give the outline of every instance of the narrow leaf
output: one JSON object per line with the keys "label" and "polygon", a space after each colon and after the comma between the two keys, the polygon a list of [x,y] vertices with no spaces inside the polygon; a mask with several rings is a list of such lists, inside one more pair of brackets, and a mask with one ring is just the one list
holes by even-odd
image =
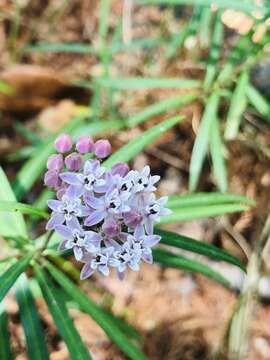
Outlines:
{"label": "narrow leaf", "polygon": [[169,252],[159,248],[153,249],[154,262],[157,262],[166,267],[170,267],[177,268],[194,273],[200,273],[221,284],[227,287],[231,286],[230,285],[229,281],[222,276],[222,275],[217,272],[213,270],[208,266],[200,262],[181,255],[177,255]]}
{"label": "narrow leaf", "polygon": [[220,191],[225,192],[227,191],[227,173],[226,166],[223,154],[223,145],[221,139],[220,133],[219,122],[217,118],[216,117],[213,121],[211,130],[210,145],[210,151],[212,159],[213,165],[214,175],[217,182],[218,188],[219,186]]}
{"label": "narrow leaf", "polygon": [[201,48],[205,49],[206,48],[209,46],[210,42],[210,34],[211,22],[212,12],[211,8],[205,8],[201,10],[201,15],[199,27],[199,32],[200,42]]}
{"label": "narrow leaf", "polygon": [[253,206],[256,204],[255,201],[244,196],[227,193],[216,193],[214,192],[208,193],[198,193],[179,195],[175,195],[169,196],[168,201],[166,205],[171,209],[196,206],[194,207],[209,205],[235,204],[239,204]]}
{"label": "narrow leaf", "polygon": [[121,148],[112,155],[111,155],[109,159],[102,164],[108,168],[109,168],[114,164],[118,162],[126,162],[130,160],[146,147],[147,145],[151,144],[154,140],[160,136],[169,129],[178,123],[184,120],[184,116],[175,116],[164,121],[146,131],[142,134],[135,138]]}
{"label": "narrow leaf", "polygon": [[47,219],[49,216],[50,215],[46,212],[42,210],[27,204],[26,204],[15,202],[4,201],[0,201],[0,211],[13,212],[14,212],[18,211],[23,214],[34,215]]}
{"label": "narrow leaf", "polygon": [[3,305],[3,304],[0,303],[0,359],[3,360],[12,360],[13,358],[11,347],[10,337],[10,333],[8,327],[8,317]]}
{"label": "narrow leaf", "polygon": [[1,302],[9,290],[15,282],[19,276],[19,275],[25,271],[29,264],[33,256],[33,254],[31,253],[20,259],[15,263],[6,271],[0,276],[0,302]]}
{"label": "narrow leaf", "polygon": [[264,120],[269,123],[270,121],[270,104],[266,98],[254,87],[250,84],[247,86],[246,93],[247,97],[250,104],[257,110],[260,115],[262,115]]}
{"label": "narrow leaf", "polygon": [[141,123],[142,123],[150,118],[175,108],[179,108],[194,101],[198,96],[197,94],[185,94],[187,95],[183,95],[169,98],[170,99],[163,100],[159,102],[149,106],[143,110],[130,117],[127,121],[127,125],[130,127],[133,127]]}
{"label": "narrow leaf", "polygon": [[224,261],[239,267],[245,271],[245,265],[239,260],[235,257],[213,245],[200,241],[181,235],[175,233],[157,229],[154,232],[162,237],[161,243],[167,245],[179,248],[203,255],[211,258],[217,261]]}
{"label": "narrow leaf", "polygon": [[[0,211],[0,234],[4,237],[12,237],[16,238],[18,236],[22,237],[27,238],[26,224],[25,223],[23,217],[20,213],[13,214],[7,213],[4,211]],[[0,201],[16,201],[16,198],[11,187],[7,178],[2,168],[0,166]]]}
{"label": "narrow leaf", "polygon": [[16,298],[19,306],[20,318],[23,326],[26,339],[28,355],[30,360],[48,360],[49,356],[45,342],[45,336],[42,327],[38,312],[36,306],[32,293],[29,287],[28,281],[26,275],[22,274],[18,280],[16,286]]}
{"label": "narrow leaf", "polygon": [[145,355],[135,346],[131,343],[126,335],[115,324],[107,314],[103,312],[101,308],[97,305],[87,296],[68,279],[64,274],[51,264],[52,263],[47,262],[46,265],[51,275],[66,292],[68,294],[78,303],[80,307],[83,311],[91,316],[96,323],[100,325],[100,326],[117,346],[132,360],[146,360]]}
{"label": "narrow leaf", "polygon": [[191,161],[190,166],[189,189],[190,191],[194,191],[197,186],[203,163],[207,150],[211,134],[211,129],[213,121],[216,115],[219,101],[219,93],[214,91],[207,102],[204,114],[203,115],[197,136],[193,147]]}
{"label": "narrow leaf", "polygon": [[247,105],[246,91],[248,84],[249,80],[249,76],[247,71],[243,71],[239,78],[234,92],[231,99],[231,102],[227,118],[224,136],[226,140],[231,140],[237,137],[242,117]]}
{"label": "narrow leaf", "polygon": [[202,206],[185,207],[181,209],[179,208],[173,210],[172,214],[165,216],[161,218],[160,224],[164,224],[182,222],[190,221],[196,219],[211,217],[223,215],[227,213],[230,213],[246,211],[250,208],[245,205],[237,204],[224,204],[220,205]]}
{"label": "narrow leaf", "polygon": [[66,344],[70,354],[71,360],[87,360],[91,359],[91,357],[88,350],[82,341],[79,334],[74,326],[73,321],[68,312],[65,305],[55,289],[53,283],[43,270],[35,264],[34,269],[35,274],[42,291],[45,300],[49,310],[53,318],[58,330]]}
{"label": "narrow leaf", "polygon": [[194,88],[200,87],[200,81],[191,79],[162,78],[155,78],[140,77],[136,78],[119,78],[115,79],[103,78],[99,78],[96,80],[99,85],[109,88],[112,88],[120,90],[148,89],[153,88]]}

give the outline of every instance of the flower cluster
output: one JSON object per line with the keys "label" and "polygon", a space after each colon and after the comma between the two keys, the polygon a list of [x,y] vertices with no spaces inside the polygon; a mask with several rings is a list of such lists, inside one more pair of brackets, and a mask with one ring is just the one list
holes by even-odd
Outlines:
{"label": "flower cluster", "polygon": [[106,140],[100,140],[94,143],[90,136],[82,136],[75,145],[75,150],[69,135],[63,134],[56,139],[54,146],[58,153],[49,157],[44,180],[45,184],[56,191],[57,200],[49,200],[48,205],[52,212],[47,225],[47,230],[54,230],[63,238],[59,250],[73,249],[75,259],[84,263],[81,273],[81,279],[85,279],[97,271],[106,276],[109,275],[110,268],[116,268],[120,279],[124,277],[125,273],[128,268],[138,272],[141,260],[152,264],[152,247],[160,241],[160,236],[154,234],[154,223],[159,221],[160,217],[169,214],[170,210],[164,207],[167,201],[167,197],[156,198],[154,194],[156,184],[159,180],[160,176],[151,176],[149,166],[145,167],[141,172],[129,169],[128,165],[124,163],[115,164],[110,171],[101,165],[101,161],[111,154],[111,144]]}

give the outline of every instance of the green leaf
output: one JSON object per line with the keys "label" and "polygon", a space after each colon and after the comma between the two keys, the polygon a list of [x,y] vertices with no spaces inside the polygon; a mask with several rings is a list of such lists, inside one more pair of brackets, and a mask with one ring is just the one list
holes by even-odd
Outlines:
{"label": "green leaf", "polygon": [[263,120],[264,120],[269,123],[270,121],[270,104],[266,98],[254,87],[250,84],[247,86],[246,93],[247,97],[250,104],[257,110],[259,114],[263,116]]}
{"label": "green leaf", "polygon": [[66,344],[70,354],[72,360],[87,360],[91,359],[90,353],[82,341],[79,334],[74,326],[73,321],[68,312],[65,303],[63,303],[62,299],[58,294],[51,280],[41,268],[34,264],[34,272],[40,286],[43,295],[49,310],[53,318],[58,330]]}
{"label": "green leaf", "polygon": [[28,355],[30,360],[48,360],[49,357],[45,341],[45,335],[43,331],[40,319],[32,293],[29,287],[28,281],[26,275],[22,274],[18,280],[16,284],[16,298],[19,306],[20,318],[23,326],[26,339]]}
{"label": "green leaf", "polygon": [[46,167],[46,163],[48,158],[54,151],[53,144],[55,140],[60,133],[69,133],[75,141],[80,135],[85,134],[94,135],[101,132],[111,130],[115,127],[116,129],[123,125],[123,121],[113,121],[115,122],[108,121],[90,122],[86,125],[82,116],[75,118],[56,133],[52,135],[40,146],[38,146],[36,150],[29,160],[27,161],[18,173],[15,180],[14,186],[14,190],[16,194],[18,199],[21,199],[31,188],[35,182],[42,174]]}
{"label": "green leaf", "polygon": [[[18,236],[22,237],[27,238],[26,224],[25,223],[23,217],[20,213],[12,214],[2,211],[0,213],[0,234],[4,237],[12,237],[16,238]],[[16,201],[16,198],[11,187],[7,178],[2,168],[0,166],[0,201]]]}
{"label": "green leaf", "polygon": [[248,206],[239,204],[223,204],[221,205],[200,206],[186,207],[181,208],[183,209],[178,208],[173,210],[172,214],[162,217],[160,223],[161,224],[175,223],[189,221],[196,219],[211,217],[223,215],[227,213],[230,213],[246,211],[250,208]]}
{"label": "green leaf", "polygon": [[147,89],[156,88],[196,88],[200,87],[200,81],[191,79],[162,78],[133,77],[135,78],[116,78],[118,79],[101,78],[95,79],[98,84],[107,88],[111,88],[121,90]]}
{"label": "green leaf", "polygon": [[61,52],[88,54],[94,54],[96,53],[95,49],[91,46],[86,44],[80,43],[53,43],[41,42],[35,45],[29,45],[23,48],[22,51],[23,53],[36,52]]}
{"label": "green leaf", "polygon": [[231,287],[229,281],[222,276],[222,275],[217,272],[213,270],[208,266],[200,262],[181,255],[177,255],[169,252],[159,248],[155,248],[157,249],[153,249],[153,253],[154,261],[157,262],[166,267],[170,267],[177,268],[194,273],[200,273],[221,284],[227,287]]}
{"label": "green leaf", "polygon": [[20,213],[25,214],[38,216],[43,218],[48,219],[49,215],[48,213],[42,210],[27,204],[15,202],[5,201],[0,201],[0,211],[13,212],[19,211]]}
{"label": "green leaf", "polygon": [[19,276],[19,275],[25,271],[29,264],[33,256],[33,252],[20,259],[5,271],[0,277],[0,302],[1,302],[9,290],[15,282]]}
{"label": "green leaf", "polygon": [[212,205],[233,204],[239,204],[253,206],[256,204],[255,201],[244,196],[227,193],[218,193],[212,192],[210,193],[199,193],[179,195],[175,195],[169,196],[168,201],[166,205],[171,209],[196,206],[195,207]]}
{"label": "green leaf", "polygon": [[199,27],[199,32],[200,42],[201,48],[205,49],[209,46],[210,42],[210,35],[211,23],[212,13],[213,15],[211,8],[205,8],[201,10],[201,15]]}
{"label": "green leaf", "polygon": [[168,59],[172,58],[176,53],[179,48],[181,48],[186,39],[190,34],[190,23],[186,23],[188,24],[183,25],[180,30],[176,33],[172,35],[171,39],[169,39],[169,42],[166,48],[165,49],[165,57]]}
{"label": "green leaf", "polygon": [[66,292],[72,298],[78,303],[80,307],[85,313],[89,314],[98,325],[105,331],[108,336],[130,359],[135,360],[146,360],[145,355],[135,346],[131,343],[126,335],[120,329],[102,309],[97,305],[86,295],[69,280],[64,274],[51,264],[52,263],[47,262],[46,265],[51,275]]}
{"label": "green leaf", "polygon": [[239,260],[235,257],[213,245],[209,244],[181,235],[175,233],[162,230],[156,228],[155,234],[162,236],[161,243],[163,244],[179,248],[203,255],[211,258],[217,261],[224,261],[239,267],[245,271],[245,265]]}
{"label": "green leaf", "polygon": [[202,118],[198,133],[193,147],[191,160],[190,165],[189,189],[191,192],[196,189],[203,164],[204,158],[205,158],[209,142],[211,135],[211,129],[213,120],[216,116],[217,111],[219,102],[219,93],[216,91],[212,93],[212,94],[207,102],[206,108]]}
{"label": "green leaf", "polygon": [[223,154],[223,145],[221,139],[220,133],[219,122],[217,118],[216,117],[213,121],[211,130],[210,145],[210,151],[212,159],[213,164],[213,168],[216,181],[219,188],[222,192],[226,192],[227,190],[227,173],[226,166]]}
{"label": "green leaf", "polygon": [[243,71],[240,76],[238,81],[234,92],[231,99],[231,102],[227,118],[224,136],[226,140],[231,140],[237,137],[242,117],[247,105],[246,90],[248,85],[249,79],[249,75],[247,71]]}
{"label": "green leaf", "polygon": [[208,7],[214,5],[221,9],[225,9],[228,8],[237,10],[245,12],[251,15],[253,12],[258,11],[264,13],[269,11],[269,7],[257,4],[251,1],[245,0],[238,1],[234,0],[140,0],[139,4],[140,3],[146,5],[150,4],[157,5],[173,5],[177,6],[178,5],[183,5],[206,6]]}
{"label": "green leaf", "polygon": [[184,120],[184,116],[176,116],[166,120],[146,131],[142,134],[132,140],[117,151],[107,160],[102,164],[106,167],[109,168],[114,164],[118,162],[126,162],[130,160],[146,147],[146,146],[150,144],[157,138],[169,129],[178,123]]}
{"label": "green leaf", "polygon": [[3,360],[12,360],[13,358],[11,347],[10,338],[10,333],[8,327],[8,319],[7,314],[4,308],[3,304],[0,303],[0,359]]}
{"label": "green leaf", "polygon": [[207,89],[211,86],[214,80],[217,70],[217,65],[219,57],[220,49],[222,45],[223,39],[223,24],[221,20],[221,15],[223,14],[219,11],[216,15],[215,23],[214,27],[211,47],[207,66],[204,81],[204,88]]}
{"label": "green leaf", "polygon": [[127,124],[129,127],[133,127],[145,121],[150,118],[175,108],[181,107],[195,100],[198,96],[197,94],[185,94],[187,95],[183,95],[169,98],[170,99],[163,100],[147,107],[143,110],[130,117],[127,121]]}

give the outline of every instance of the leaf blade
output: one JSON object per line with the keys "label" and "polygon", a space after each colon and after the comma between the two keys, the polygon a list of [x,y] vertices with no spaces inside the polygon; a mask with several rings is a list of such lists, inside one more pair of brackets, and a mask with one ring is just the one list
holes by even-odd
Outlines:
{"label": "leaf blade", "polygon": [[23,214],[33,215],[38,216],[43,218],[48,219],[49,215],[48,213],[40,209],[30,205],[22,203],[17,202],[1,201],[0,202],[0,213],[3,211],[10,212],[14,212],[18,211]]}
{"label": "leaf blade", "polygon": [[10,338],[10,333],[8,327],[8,319],[7,314],[3,306],[3,304],[0,304],[0,359],[3,360],[11,360],[13,359],[11,347]]}

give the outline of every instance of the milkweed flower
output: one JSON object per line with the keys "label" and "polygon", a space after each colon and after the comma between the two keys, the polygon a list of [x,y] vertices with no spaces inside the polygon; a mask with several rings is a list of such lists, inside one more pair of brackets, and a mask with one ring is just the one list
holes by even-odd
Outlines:
{"label": "milkweed flower", "polygon": [[109,171],[102,165],[101,160],[111,154],[111,144],[106,140],[98,140],[95,144],[90,136],[82,136],[73,146],[69,135],[62,134],[55,142],[55,149],[59,152],[49,157],[48,162],[48,170],[45,174],[44,181],[48,187],[55,189],[57,200],[52,199],[48,201],[48,206],[52,210],[50,218],[46,226],[47,230],[55,230],[60,236],[62,240],[59,246],[60,251],[72,249],[76,260],[84,263],[81,273],[81,279],[86,279],[96,272],[108,277],[111,269],[116,269],[119,278],[123,279],[127,270],[139,271],[141,262],[153,263],[152,248],[160,242],[161,237],[154,234],[154,224],[159,221],[161,217],[169,214],[170,210],[166,208],[167,197],[156,198],[154,193],[160,177],[151,175],[150,167],[146,166],[140,171],[130,170],[128,165],[124,163],[116,163]]}

